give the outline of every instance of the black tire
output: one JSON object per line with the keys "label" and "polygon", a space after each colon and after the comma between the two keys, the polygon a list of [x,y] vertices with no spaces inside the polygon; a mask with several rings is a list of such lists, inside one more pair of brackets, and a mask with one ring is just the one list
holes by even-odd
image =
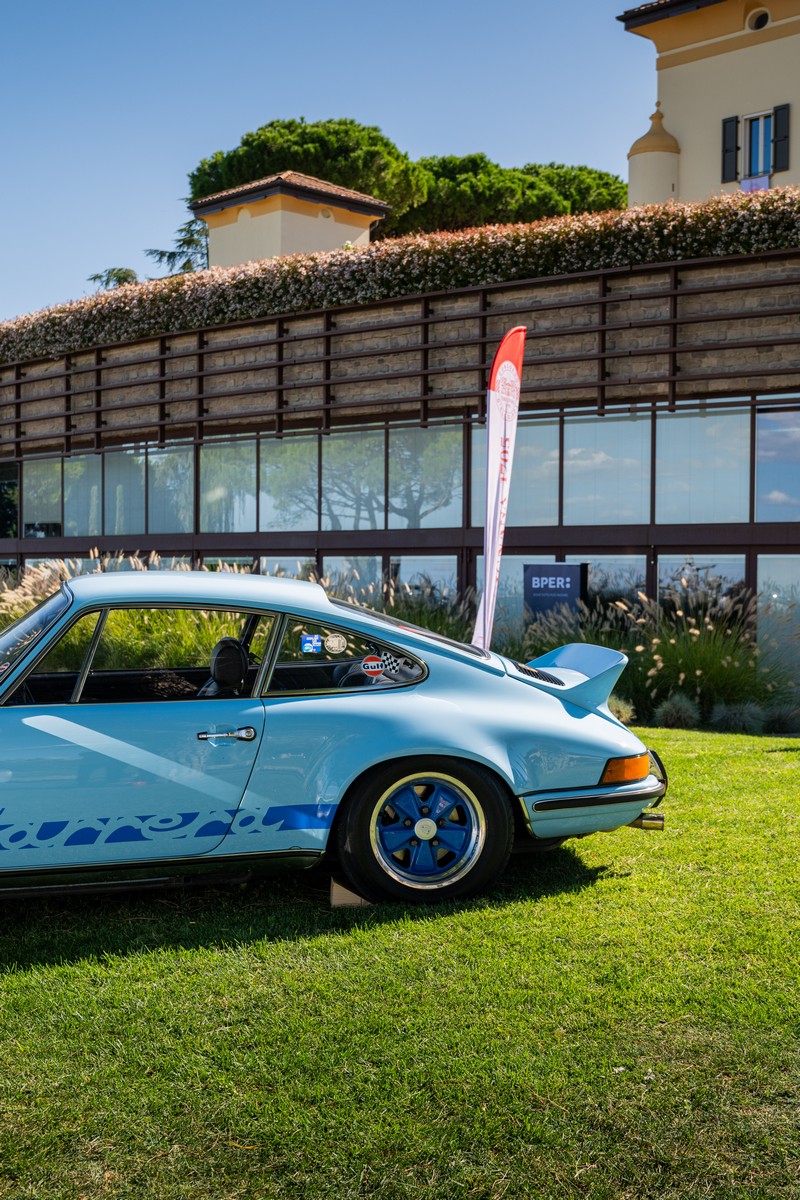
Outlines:
{"label": "black tire", "polygon": [[357,891],[371,901],[401,900],[410,903],[429,903],[472,896],[491,885],[508,862],[514,835],[514,819],[506,789],[501,781],[477,765],[454,759],[402,760],[373,771],[356,784],[348,798],[336,835],[340,865]]}

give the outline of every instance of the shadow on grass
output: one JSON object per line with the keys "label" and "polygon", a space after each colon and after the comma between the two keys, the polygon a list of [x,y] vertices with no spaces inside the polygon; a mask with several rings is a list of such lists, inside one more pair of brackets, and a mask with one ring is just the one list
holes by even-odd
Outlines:
{"label": "shadow on grass", "polygon": [[499,909],[511,904],[581,890],[592,885],[606,868],[587,866],[573,849],[564,847],[544,854],[515,856],[494,888],[474,900],[430,906],[377,905],[366,908],[331,908],[329,902],[330,870],[320,867],[290,875],[266,876],[243,888],[234,885],[197,887],[188,890],[42,899],[5,900],[0,907],[0,972],[152,952],[220,948],[270,941],[300,940],[408,919],[422,921],[456,912],[487,908]]}

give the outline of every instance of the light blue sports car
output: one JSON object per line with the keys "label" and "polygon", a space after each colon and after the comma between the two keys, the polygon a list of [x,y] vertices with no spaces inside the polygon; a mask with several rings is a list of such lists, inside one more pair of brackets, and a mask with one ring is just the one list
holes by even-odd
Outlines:
{"label": "light blue sports car", "polygon": [[607,698],[627,659],[620,653],[590,645],[567,645],[525,666],[332,598],[317,584],[247,575],[180,572],[132,572],[78,577],[0,634],[0,893],[71,887],[93,889],[170,881],[213,870],[237,877],[280,860],[308,867],[329,852],[356,891],[371,900],[425,901],[470,896],[487,887],[503,869],[515,842],[546,849],[568,838],[627,825],[659,829],[664,819],[652,810],[667,790],[660,760],[609,713]]}

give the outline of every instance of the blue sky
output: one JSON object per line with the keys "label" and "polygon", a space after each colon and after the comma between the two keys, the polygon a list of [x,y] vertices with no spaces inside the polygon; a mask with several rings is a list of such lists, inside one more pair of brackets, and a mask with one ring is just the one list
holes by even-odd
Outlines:
{"label": "blue sky", "polygon": [[628,33],[614,17],[632,4],[598,0],[509,0],[504,4],[410,0],[386,6],[353,1],[289,3],[270,0],[141,0],[131,5],[105,0],[41,0],[35,5],[8,5],[3,16],[4,51],[0,85],[2,154],[0,320],[92,292],[86,276],[110,266],[132,266],[142,277],[158,273],[143,249],[170,246],[175,229],[186,219],[187,175],[204,156],[234,147],[243,133],[279,117],[348,117],[377,126],[413,159],[424,155],[481,151],[504,166],[553,161],[594,166],[625,175],[628,146],[646,130],[657,92],[652,43]]}

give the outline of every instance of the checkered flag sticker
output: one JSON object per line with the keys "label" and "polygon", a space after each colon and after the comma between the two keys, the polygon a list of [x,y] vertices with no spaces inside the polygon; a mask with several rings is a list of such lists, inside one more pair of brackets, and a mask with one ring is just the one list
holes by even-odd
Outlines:
{"label": "checkered flag sticker", "polygon": [[416,676],[417,671],[413,662],[404,656],[398,656],[384,650],[381,655],[383,663],[383,675],[397,682],[406,681]]}

